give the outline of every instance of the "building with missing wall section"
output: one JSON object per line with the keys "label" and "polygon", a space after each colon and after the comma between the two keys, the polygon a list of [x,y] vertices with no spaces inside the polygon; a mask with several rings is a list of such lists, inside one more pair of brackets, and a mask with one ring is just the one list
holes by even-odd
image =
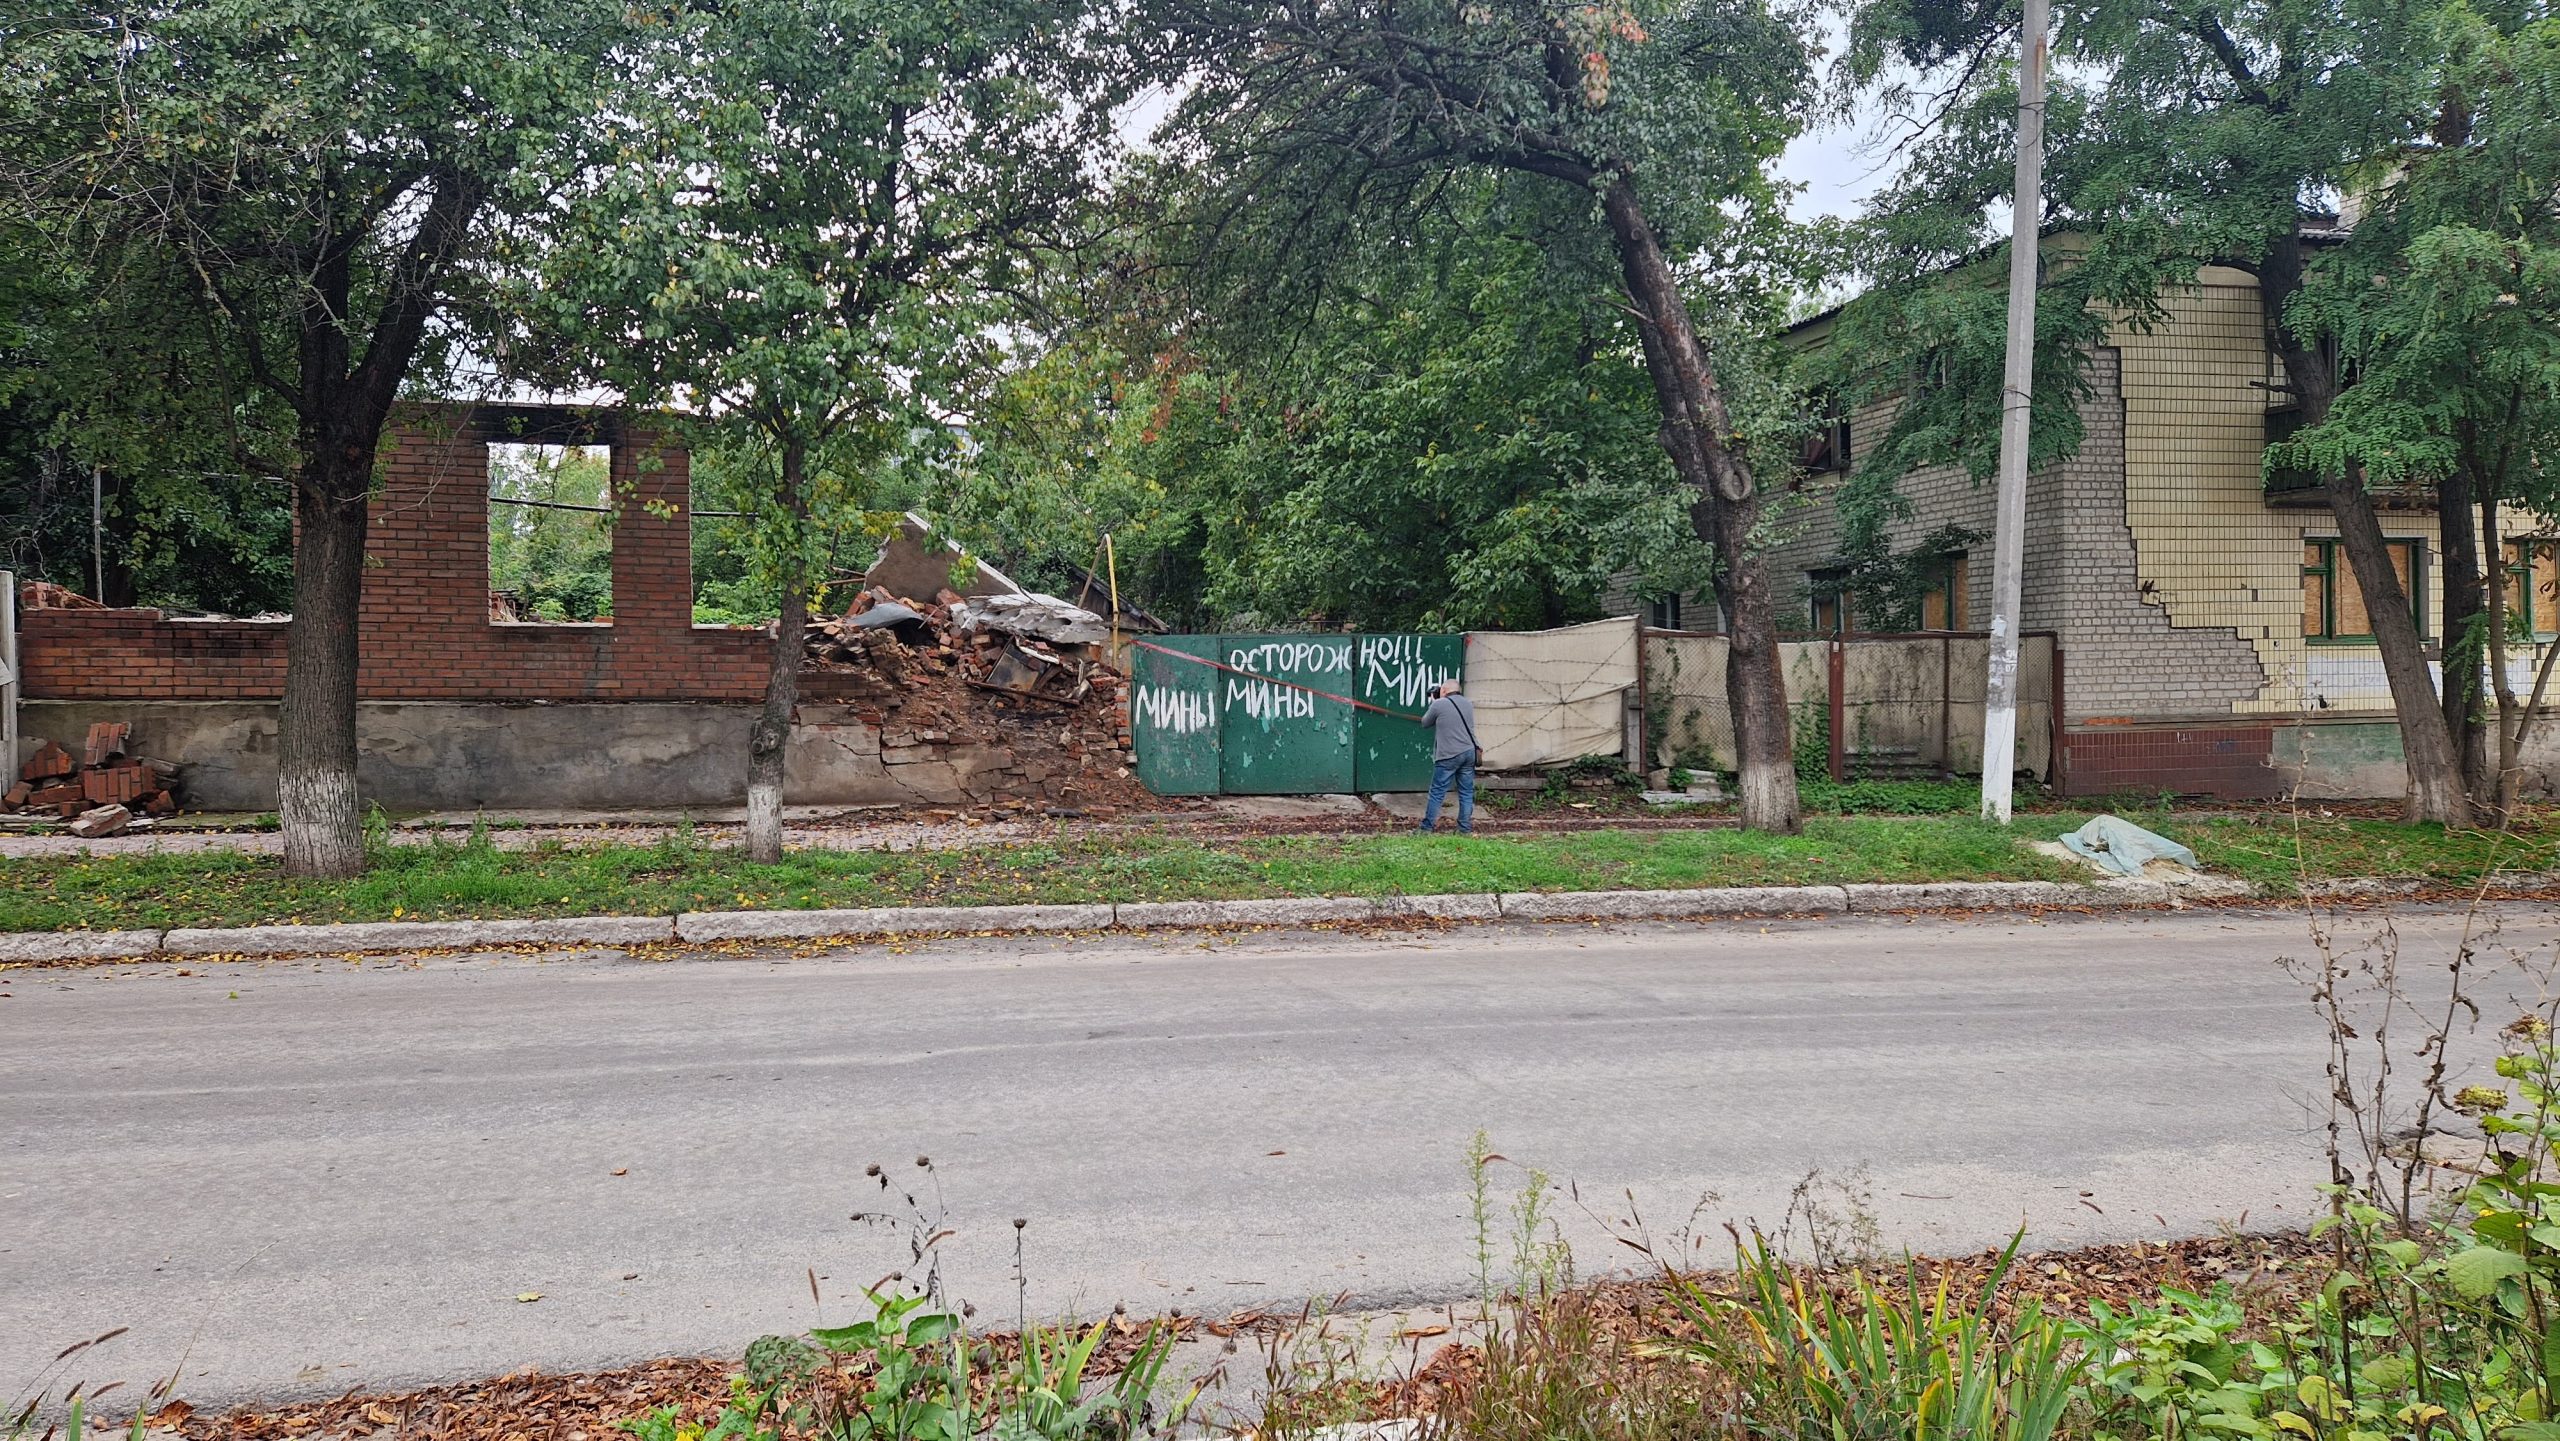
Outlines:
{"label": "building with missing wall section", "polygon": [[[2336,798],[2398,797],[2405,787],[2400,738],[2378,650],[2318,488],[2262,472],[2271,429],[2285,423],[2281,365],[2268,345],[2254,277],[2217,266],[2163,297],[2163,322],[2144,330],[2116,324],[2090,365],[2079,452],[2030,476],[2021,627],[2054,632],[2067,672],[2059,781],[2067,794],[2177,793],[2242,798],[2290,794]],[[1890,402],[1848,416],[1810,446],[1802,506],[1783,515],[1767,560],[1789,631],[1858,633],[1858,598],[1832,581],[1842,564],[1835,495],[1857,461],[1859,437],[1883,435],[1893,419]],[[1982,538],[1944,556],[1921,610],[1928,629],[1977,630],[1989,620],[1994,488],[1949,465],[1909,473],[1898,484],[1911,509],[1887,528],[1897,554],[1956,531]],[[2549,540],[2526,539],[2505,546],[2510,603],[2528,615],[2538,643],[2511,658],[2521,692],[2560,624],[2560,557]],[[2431,656],[2441,655],[2437,522],[2430,498],[2382,510]],[[1713,598],[1654,599],[1657,624],[1712,629]],[[2530,781],[2546,785],[2560,758],[2545,733],[2527,757]],[[1817,345],[1832,321],[1823,316],[1798,331]]]}

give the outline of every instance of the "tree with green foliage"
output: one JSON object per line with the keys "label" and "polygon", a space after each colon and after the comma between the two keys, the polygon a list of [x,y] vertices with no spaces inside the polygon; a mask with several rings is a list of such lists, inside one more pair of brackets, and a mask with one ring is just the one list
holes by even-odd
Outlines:
{"label": "tree with green foliage", "polygon": [[[2370,163],[2422,138],[2434,115],[2429,23],[2403,0],[2273,0],[2250,4],[2163,5],[2153,0],[2058,0],[2055,79],[2048,110],[2047,227],[2077,237],[2039,289],[2038,459],[2051,459],[2074,442],[2061,401],[2081,396],[2103,304],[2140,326],[2157,317],[2159,293],[2217,264],[2254,275],[2271,347],[2284,366],[2286,396],[2304,428],[2317,428],[2356,381],[2302,302],[2334,219],[2325,208],[2354,187]],[[1967,0],[1867,0],[1856,7],[1840,75],[1844,100],[1881,102],[1917,119],[1904,141],[1908,167],[1871,217],[1867,263],[1887,284],[1868,301],[1862,360],[1900,366],[1909,396],[1944,389],[1940,402],[1910,405],[1887,446],[1895,464],[1963,454],[1963,433],[1994,434],[1999,390],[1960,362],[1981,348],[1996,288],[1958,273],[1921,278],[1993,254],[1990,207],[2007,197],[2016,99],[2017,11]],[[2417,815],[2449,824],[2467,824],[2470,806],[2429,664],[2361,467],[2343,466],[2322,475],[2323,490],[2373,626],[2402,730]]]}
{"label": "tree with green foliage", "polygon": [[1078,316],[1013,348],[966,418],[969,449],[957,463],[938,472],[922,501],[948,536],[1029,587],[1072,597],[1087,578],[1116,569],[1124,598],[1179,626],[1215,630],[1223,620],[1201,601],[1210,586],[1203,559],[1213,520],[1204,508],[1209,490],[1201,481],[1224,435],[1217,378],[1180,346],[1132,347],[1108,334],[1109,315]]}
{"label": "tree with green foliage", "polygon": [[1542,0],[1436,0],[1315,7],[1269,0],[1155,0],[1167,66],[1188,86],[1159,138],[1203,191],[1174,252],[1199,269],[1213,306],[1248,297],[1283,314],[1304,314],[1328,284],[1336,256],[1395,217],[1427,213],[1465,179],[1490,174],[1540,179],[1580,206],[1586,240],[1571,252],[1609,257],[1659,413],[1658,440],[1693,499],[1695,531],[1713,553],[1715,590],[1731,623],[1728,692],[1739,752],[1741,815],[1752,827],[1791,832],[1799,822],[1772,592],[1757,553],[1764,471],[1791,464],[1792,445],[1755,453],[1731,387],[1751,359],[1698,321],[1698,304],[1755,323],[1768,295],[1750,284],[1784,222],[1766,169],[1798,127],[1809,97],[1806,42],[1788,20],[1764,3],[1640,0],[1563,4]]}
{"label": "tree with green foliage", "polygon": [[[190,286],[163,253],[132,235],[55,233],[38,224],[45,207],[0,201],[0,568],[93,594],[104,603],[241,613],[281,610],[290,598],[290,414],[268,394],[228,388],[218,343],[194,316]],[[70,142],[53,115],[37,115],[31,90],[0,90],[0,149],[22,161],[51,154]],[[0,196],[18,192],[45,171],[0,179]],[[101,523],[92,536],[93,493]],[[0,66],[0,78],[31,79]]]}
{"label": "tree with green foliage", "polygon": [[2534,641],[2527,614],[2552,615],[2560,594],[2516,604],[2539,577],[2531,539],[2509,548],[2504,512],[2524,510],[2545,536],[2560,523],[2560,208],[2560,22],[2537,5],[2450,0],[2425,14],[2435,116],[2426,136],[2371,158],[2356,183],[2357,222],[2345,241],[2313,259],[2287,317],[2295,330],[2333,337],[2342,369],[2352,375],[2324,418],[2273,447],[2270,463],[2324,474],[2361,472],[2371,486],[2435,491],[2440,507],[2445,597],[2444,710],[2462,745],[2473,804],[2497,814],[2511,812],[2520,787],[2522,751],[2540,715],[2560,646],[2548,647],[2527,699],[2517,697],[2508,648]]}
{"label": "tree with green foliage", "polygon": [[1238,347],[1209,327],[1181,348],[1111,365],[1084,336],[1031,358],[970,427],[978,448],[949,513],[965,518],[973,545],[1030,536],[1058,549],[1064,566],[1092,566],[1101,534],[1112,533],[1124,579],[1160,594],[1169,576],[1212,626],[1350,625],[1366,629],[1532,628],[1595,618],[1604,586],[1632,569],[1654,590],[1676,594],[1709,583],[1684,489],[1654,437],[1660,421],[1628,316],[1582,267],[1558,262],[1535,228],[1562,221],[1545,182],[1478,177],[1450,215],[1364,225],[1303,327],[1281,348]]}
{"label": "tree with green foliage", "polygon": [[771,669],[747,756],[748,850],[757,860],[779,861],[785,760],[810,599],[845,528],[883,529],[874,498],[883,468],[928,450],[940,416],[987,362],[996,297],[1022,284],[1031,261],[1091,194],[1089,161],[1110,139],[1108,110],[1093,99],[1082,11],[1063,0],[1006,0],[966,7],[939,0],[726,0],[667,9],[651,40],[629,52],[618,110],[602,127],[607,161],[576,177],[565,238],[544,281],[545,316],[591,360],[591,374],[636,405],[680,405],[723,432],[745,484],[727,500],[752,514],[753,570],[780,594]]}
{"label": "tree with green foliage", "polygon": [[35,0],[18,8],[0,52],[0,216],[72,257],[83,280],[126,300],[165,303],[201,333],[210,380],[231,405],[283,410],[293,441],[282,457],[294,504],[293,616],[278,744],[279,806],[289,873],[350,876],[365,864],[356,785],[355,686],[367,508],[381,436],[405,384],[434,371],[468,316],[498,242],[523,243],[543,199],[529,177],[559,168],[550,157],[583,134],[594,109],[596,58],[622,29],[625,9],[597,0],[450,0],[428,8],[369,0],[184,0],[140,10]]}

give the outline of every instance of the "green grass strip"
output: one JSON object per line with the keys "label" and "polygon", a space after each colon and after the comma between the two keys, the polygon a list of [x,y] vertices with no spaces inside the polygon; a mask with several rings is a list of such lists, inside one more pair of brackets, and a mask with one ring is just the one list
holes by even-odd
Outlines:
{"label": "green grass strip", "polygon": [[[1168,833],[1076,835],[980,848],[898,852],[795,851],[772,867],[677,837],[654,845],[547,843],[537,850],[498,850],[487,839],[380,847],[366,876],[344,882],[287,879],[277,858],[216,852],[18,859],[0,867],[0,932],[269,923],[669,913],[682,910],[1048,903],[1975,880],[2082,879],[2082,873],[2025,847],[2078,826],[2082,817],[2043,815],[2005,831],[1968,817],[1814,818],[1798,836],[1779,837],[1725,828],[1478,836],[1200,839]],[[2552,865],[2560,831],[2544,825],[2509,837],[2364,820],[2259,820],[2240,818],[2162,824],[2209,865],[2283,894],[2302,876],[2415,876],[2454,885],[2495,870],[2537,870]]]}

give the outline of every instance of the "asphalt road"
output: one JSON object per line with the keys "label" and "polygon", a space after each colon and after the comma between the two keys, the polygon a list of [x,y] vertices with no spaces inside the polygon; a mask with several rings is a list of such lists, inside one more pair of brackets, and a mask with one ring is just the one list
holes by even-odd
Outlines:
{"label": "asphalt road", "polygon": [[[1230,1309],[1345,1291],[1380,1305],[1468,1294],[1478,1265],[1462,1156],[1472,1133],[1580,1188],[1559,1208],[1589,1271],[1631,1262],[1599,1229],[1634,1198],[1657,1238],[1692,1223],[1720,1249],[1725,1219],[1778,1220],[1808,1170],[1864,1174],[1887,1243],[1970,1249],[2023,1225],[2052,1246],[2287,1222],[2312,1203],[2322,1036],[2301,987],[2271,961],[2309,952],[2299,914],[2204,912],[2103,918],[1457,929],[1428,935],[970,943],[799,959],[501,958],[160,966],[0,975],[0,1393],[14,1392],[68,1342],[129,1325],[133,1331],[80,1363],[92,1381],[185,1371],[183,1393],[203,1404],[737,1348],[759,1333],[852,1318],[851,1295],[907,1260],[900,1233],[849,1219],[884,1202],[871,1163],[952,1227],[944,1274],[987,1314]],[[2458,918],[2402,913],[2409,955],[2444,955]],[[2508,939],[2549,939],[2545,913],[2515,911]],[[1013,1282],[1014,1218],[1023,1218],[1027,1301]]]}

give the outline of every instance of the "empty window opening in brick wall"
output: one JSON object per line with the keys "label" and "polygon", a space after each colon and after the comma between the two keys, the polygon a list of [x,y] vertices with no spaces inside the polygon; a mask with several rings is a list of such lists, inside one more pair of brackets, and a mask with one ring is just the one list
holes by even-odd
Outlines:
{"label": "empty window opening in brick wall", "polygon": [[489,611],[492,622],[611,623],[613,604],[612,566],[614,514],[610,448],[604,446],[501,442],[489,444]]}

